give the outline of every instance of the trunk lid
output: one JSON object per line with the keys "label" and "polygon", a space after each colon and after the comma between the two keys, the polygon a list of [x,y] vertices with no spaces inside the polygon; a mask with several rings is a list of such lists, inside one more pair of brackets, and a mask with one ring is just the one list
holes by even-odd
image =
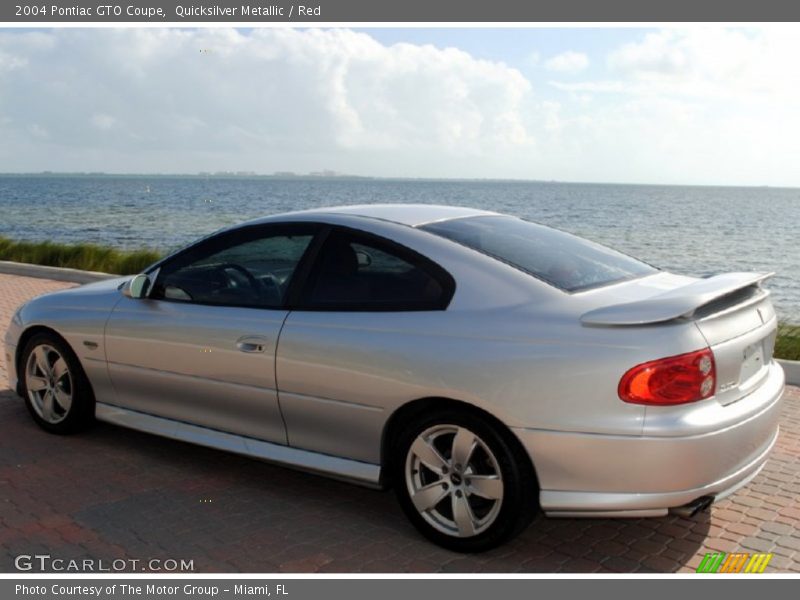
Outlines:
{"label": "trunk lid", "polygon": [[703,309],[694,322],[707,341],[715,357],[717,378],[716,399],[724,406],[742,398],[758,388],[768,375],[768,367],[772,360],[777,331],[777,318],[767,290],[758,289],[742,290],[750,293],[736,294],[717,307],[711,306]]}
{"label": "trunk lid", "polygon": [[[611,327],[650,326],[677,321],[694,322],[714,354],[716,369],[716,400],[724,405],[731,404],[755,390],[767,377],[777,334],[777,318],[769,296],[769,291],[762,288],[762,283],[773,274],[743,273],[730,273],[703,279],[669,277],[660,279],[671,289],[645,291],[640,287],[616,290],[617,299],[626,292],[632,293],[625,302],[605,303],[584,313],[581,320],[585,325]],[[630,301],[630,297],[638,297],[637,301]]]}

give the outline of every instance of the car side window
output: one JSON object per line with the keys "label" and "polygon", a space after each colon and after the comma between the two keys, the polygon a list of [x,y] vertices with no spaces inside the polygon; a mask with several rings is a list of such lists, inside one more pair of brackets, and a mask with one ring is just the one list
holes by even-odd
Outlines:
{"label": "car side window", "polygon": [[254,228],[236,231],[192,248],[161,267],[150,298],[202,304],[262,308],[276,308],[282,305],[294,272],[314,237],[314,232],[307,229],[296,231]]}
{"label": "car side window", "polygon": [[452,277],[443,269],[428,259],[402,246],[371,235],[344,229],[334,229],[323,244],[304,290],[300,307],[315,310],[364,311],[391,311],[440,310],[445,309],[453,294],[454,284]]}

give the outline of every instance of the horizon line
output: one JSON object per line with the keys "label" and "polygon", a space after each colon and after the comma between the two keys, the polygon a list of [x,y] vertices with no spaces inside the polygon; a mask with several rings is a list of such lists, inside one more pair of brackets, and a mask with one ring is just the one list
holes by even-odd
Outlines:
{"label": "horizon line", "polygon": [[73,171],[0,171],[0,177],[19,176],[69,177],[73,176],[96,177],[158,177],[203,178],[227,178],[256,179],[263,178],[289,180],[294,179],[310,179],[327,180],[344,179],[412,181],[495,182],[553,184],[562,185],[608,185],[670,187],[704,187],[739,188],[800,189],[800,185],[746,184],[694,183],[615,182],[611,181],[573,181],[550,179],[532,179],[505,177],[462,177],[430,176],[384,176],[362,175],[326,171],[300,173],[278,171],[273,173],[259,173],[247,171],[201,171],[193,173],[137,172]]}

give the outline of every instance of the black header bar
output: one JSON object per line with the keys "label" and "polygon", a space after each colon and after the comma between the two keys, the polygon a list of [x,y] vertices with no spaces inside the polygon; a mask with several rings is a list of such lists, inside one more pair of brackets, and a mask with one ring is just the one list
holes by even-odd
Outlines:
{"label": "black header bar", "polygon": [[775,22],[800,20],[800,3],[783,0],[761,0],[757,2],[738,0],[671,0],[667,2],[640,0],[371,0],[308,0],[304,3],[281,0],[185,0],[129,0],[114,4],[106,0],[11,0],[0,3],[0,22],[33,24],[78,22],[97,23],[159,23],[170,24],[224,22],[231,23],[359,23],[382,22],[411,23],[430,22],[434,23],[573,22]]}

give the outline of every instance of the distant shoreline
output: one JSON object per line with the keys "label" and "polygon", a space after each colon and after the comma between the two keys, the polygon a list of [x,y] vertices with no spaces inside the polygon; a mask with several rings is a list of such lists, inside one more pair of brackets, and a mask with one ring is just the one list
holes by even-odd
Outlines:
{"label": "distant shoreline", "polygon": [[146,173],[67,172],[41,171],[43,172],[0,172],[0,178],[28,178],[123,179],[190,179],[243,180],[308,181],[362,181],[369,182],[474,183],[508,183],[550,185],[604,186],[655,187],[687,188],[758,189],[783,190],[800,190],[800,186],[701,184],[689,184],[626,182],[559,181],[555,180],[505,178],[470,178],[369,176],[323,172],[317,173],[290,173],[279,172],[271,174],[262,174],[250,172]]}

